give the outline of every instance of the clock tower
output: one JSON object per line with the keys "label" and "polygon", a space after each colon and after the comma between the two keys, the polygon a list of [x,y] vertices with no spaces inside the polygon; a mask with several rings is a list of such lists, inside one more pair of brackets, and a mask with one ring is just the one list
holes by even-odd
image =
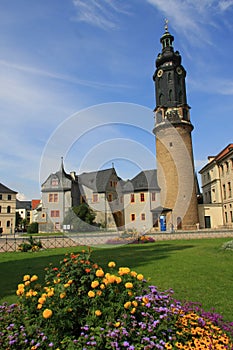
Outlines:
{"label": "clock tower", "polygon": [[156,104],[155,111],[155,126],[153,131],[156,137],[156,153],[158,182],[161,189],[161,204],[167,213],[167,227],[173,227],[177,229],[191,230],[197,228],[198,220],[198,210],[195,179],[192,142],[191,134],[193,126],[190,120],[190,108],[187,102],[185,80],[186,76],[186,72],[181,63],[181,56],[179,52],[174,50],[173,45],[174,38],[169,32],[166,20],[165,31],[160,40],[162,47],[162,52],[158,54],[156,61],[156,69],[153,78],[155,85]]}

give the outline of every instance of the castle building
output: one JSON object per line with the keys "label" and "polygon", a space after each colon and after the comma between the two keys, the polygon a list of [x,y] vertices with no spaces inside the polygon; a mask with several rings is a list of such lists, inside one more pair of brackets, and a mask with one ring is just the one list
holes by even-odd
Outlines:
{"label": "castle building", "polygon": [[198,207],[195,180],[192,141],[191,133],[194,128],[190,120],[190,108],[187,103],[185,79],[187,73],[181,63],[181,56],[178,51],[174,51],[173,44],[174,38],[169,32],[166,23],[165,31],[160,40],[162,47],[162,52],[158,54],[156,61],[156,69],[153,78],[155,85],[156,104],[155,111],[155,125],[153,131],[156,137],[156,153],[158,184],[161,189],[161,206],[170,209],[166,214],[167,225],[179,229],[183,229],[187,230],[196,229],[199,221],[198,214]]}
{"label": "castle building", "polygon": [[215,156],[208,156],[208,163],[198,172],[201,173],[203,197],[203,204],[199,204],[200,226],[204,228],[233,228],[233,144],[229,144]]}
{"label": "castle building", "polygon": [[0,183],[0,233],[7,234],[15,233],[14,232],[15,228],[16,208],[16,196],[17,192]]}

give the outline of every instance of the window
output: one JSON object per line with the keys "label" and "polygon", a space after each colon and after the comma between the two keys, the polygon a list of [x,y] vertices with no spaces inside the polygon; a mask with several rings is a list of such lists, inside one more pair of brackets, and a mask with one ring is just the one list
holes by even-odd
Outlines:
{"label": "window", "polygon": [[226,187],[224,183],[223,188],[223,198],[226,199]]}
{"label": "window", "polygon": [[51,217],[59,217],[60,215],[60,214],[59,210],[51,210]]}
{"label": "window", "polygon": [[0,200],[2,200],[2,194],[0,194]]}
{"label": "window", "polygon": [[228,219],[227,212],[225,212],[225,222],[228,223]]}
{"label": "window", "polygon": [[228,191],[229,199],[232,195],[231,190],[231,182],[228,182]]}
{"label": "window", "polygon": [[233,221],[233,212],[231,210],[230,212],[230,219],[232,223]]}
{"label": "window", "polygon": [[151,194],[151,199],[152,201],[156,201],[156,194],[157,193],[153,192]]}
{"label": "window", "polygon": [[46,216],[46,214],[44,213],[42,213],[42,218],[45,218]]}
{"label": "window", "polygon": [[112,200],[112,194],[110,194],[112,193],[108,194],[108,201],[111,202],[112,202],[113,198]]}
{"label": "window", "polygon": [[10,225],[10,220],[8,220],[6,224],[6,225],[9,229]]}
{"label": "window", "polygon": [[56,193],[50,193],[49,196],[49,202],[58,202],[58,194]]}
{"label": "window", "polygon": [[145,201],[145,198],[144,193],[140,193],[140,201],[143,202]]}
{"label": "window", "polygon": [[2,208],[0,205],[0,213],[3,211],[1,210]]}
{"label": "window", "polygon": [[93,196],[92,200],[94,203],[98,202],[98,194],[93,194]]}
{"label": "window", "polygon": [[220,165],[221,173],[222,176],[224,174],[224,170],[223,165]]}
{"label": "window", "polygon": [[131,221],[135,221],[135,214],[133,212],[131,215]]}
{"label": "window", "polygon": [[229,166],[228,162],[225,162],[226,169],[226,173],[230,172],[229,171]]}
{"label": "window", "polygon": [[7,206],[7,213],[10,213],[11,211],[11,207],[9,206]]}
{"label": "window", "polygon": [[113,181],[110,181],[110,187],[113,187]]}
{"label": "window", "polygon": [[10,195],[9,194],[7,198],[9,199],[7,200],[10,200],[12,199],[12,196]]}
{"label": "window", "polygon": [[141,220],[144,221],[145,221],[145,213],[141,213]]}
{"label": "window", "polygon": [[51,182],[51,185],[54,186],[58,186],[58,179],[57,178],[53,178]]}
{"label": "window", "polygon": [[135,202],[135,198],[134,194],[131,194],[131,203],[134,203]]}

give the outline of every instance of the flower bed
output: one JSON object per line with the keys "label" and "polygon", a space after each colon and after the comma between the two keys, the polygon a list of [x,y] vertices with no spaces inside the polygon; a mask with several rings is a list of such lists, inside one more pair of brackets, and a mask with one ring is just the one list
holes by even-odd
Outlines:
{"label": "flower bed", "polygon": [[115,262],[110,262],[105,270],[92,261],[89,252],[83,252],[79,254],[73,254],[65,256],[58,266],[49,265],[43,282],[41,283],[36,275],[25,275],[16,292],[19,299],[18,304],[8,305],[4,304],[0,308],[0,349],[20,349],[31,350],[42,349],[71,350],[78,349],[83,350],[124,349],[128,350],[169,349],[233,349],[233,324],[225,323],[220,316],[212,313],[205,313],[199,306],[191,304],[184,305],[173,299],[173,294],[171,290],[161,292],[154,286],[148,285],[143,275],[131,270],[127,267],[116,267]]}
{"label": "flower bed", "polygon": [[133,235],[122,236],[117,238],[111,239],[110,239],[105,243],[110,244],[116,245],[119,244],[126,244],[131,243],[129,244],[144,243],[152,243],[156,241],[151,237],[146,235],[139,235],[131,234]]}

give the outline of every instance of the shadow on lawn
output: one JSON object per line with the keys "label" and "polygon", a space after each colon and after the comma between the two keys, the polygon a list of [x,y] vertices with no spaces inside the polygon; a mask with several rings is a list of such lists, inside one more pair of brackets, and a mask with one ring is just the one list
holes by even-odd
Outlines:
{"label": "shadow on lawn", "polygon": [[[104,248],[94,248],[91,255],[91,259],[101,265],[104,269],[109,261],[114,261],[117,263],[117,267],[122,266],[126,266],[133,268],[143,265],[156,260],[169,258],[170,255],[175,252],[193,248],[195,245],[185,244],[182,245],[173,243],[172,244],[164,243],[165,244],[149,243],[143,244],[127,245],[115,248],[110,247]],[[45,273],[45,267],[52,263],[54,267],[59,267],[60,261],[64,258],[64,254],[60,254],[47,256],[36,256],[37,253],[30,253],[32,257],[29,256],[24,259],[17,260],[17,254],[16,256],[16,260],[4,262],[0,263],[0,299],[6,298],[15,294],[18,284],[22,282],[22,278],[26,274],[34,275],[35,274],[39,276],[39,281],[42,281]],[[79,247],[74,247],[73,253],[81,252],[80,251]]]}

